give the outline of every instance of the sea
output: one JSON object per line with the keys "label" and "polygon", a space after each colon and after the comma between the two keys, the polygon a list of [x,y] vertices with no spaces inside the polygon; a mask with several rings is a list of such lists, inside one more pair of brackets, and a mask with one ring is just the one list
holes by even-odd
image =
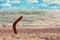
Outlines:
{"label": "sea", "polygon": [[48,27],[59,27],[60,25],[60,11],[46,10],[42,11],[38,10],[27,10],[29,11],[25,10],[0,10],[0,27],[12,27],[13,24],[16,20],[17,19],[21,16],[23,16],[22,20],[18,22],[16,26],[19,27],[34,27],[32,28],[37,27],[43,28]]}

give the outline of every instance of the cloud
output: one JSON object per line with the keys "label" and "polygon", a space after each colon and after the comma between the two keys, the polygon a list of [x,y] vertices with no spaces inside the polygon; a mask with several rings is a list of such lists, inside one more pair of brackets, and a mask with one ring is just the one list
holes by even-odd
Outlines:
{"label": "cloud", "polygon": [[25,0],[29,3],[32,3],[30,2],[34,3],[38,3],[38,0]]}
{"label": "cloud", "polygon": [[[12,7],[12,3],[17,4],[18,3],[19,5],[20,1],[21,0],[15,0],[9,1],[11,0],[5,0],[5,3],[1,4],[0,6],[4,6],[0,9],[17,9],[17,7]],[[0,1],[1,1],[2,0],[0,0]]]}
{"label": "cloud", "polygon": [[1,4],[0,6],[4,6],[0,9],[11,9],[12,7],[9,0],[6,0],[5,3]]}
{"label": "cloud", "polygon": [[11,6],[11,4],[7,3],[3,4],[0,5],[6,7],[7,6]]}
{"label": "cloud", "polygon": [[44,4],[46,4],[48,8],[52,9],[56,9],[60,8],[60,0],[42,0]]}
{"label": "cloud", "polygon": [[0,0],[1,1],[6,1],[4,0]]}
{"label": "cloud", "polygon": [[[0,8],[1,9],[24,9],[22,10],[29,9],[40,9],[38,8],[45,9],[56,9],[60,8],[60,0],[40,0],[42,1],[38,0],[1,0],[0,1],[2,1],[0,2],[1,3],[0,5],[0,6],[4,6]],[[2,3],[1,2],[5,2],[3,3]]]}
{"label": "cloud", "polygon": [[60,0],[54,0],[56,1],[51,1],[51,3],[59,4],[60,6]]}
{"label": "cloud", "polygon": [[15,0],[11,1],[11,3],[20,3],[22,1],[18,0]]}
{"label": "cloud", "polygon": [[52,0],[41,0],[45,2],[51,1]]}
{"label": "cloud", "polygon": [[48,5],[44,3],[40,3],[42,4],[38,4],[37,6],[42,6],[47,7]]}
{"label": "cloud", "polygon": [[10,3],[10,1],[8,0],[6,0],[6,3]]}
{"label": "cloud", "polygon": [[41,0],[45,3],[52,4],[54,3],[55,4],[60,4],[60,0]]}
{"label": "cloud", "polygon": [[59,7],[56,6],[53,6],[51,7],[48,8],[56,9]]}

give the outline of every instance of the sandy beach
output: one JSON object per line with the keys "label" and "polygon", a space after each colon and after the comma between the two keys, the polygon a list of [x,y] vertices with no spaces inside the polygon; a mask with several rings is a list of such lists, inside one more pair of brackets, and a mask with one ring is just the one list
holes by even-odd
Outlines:
{"label": "sandy beach", "polygon": [[0,30],[0,40],[60,40],[60,28],[19,28],[21,27],[17,28],[17,30],[18,34],[14,34],[12,27],[1,27]]}
{"label": "sandy beach", "polygon": [[[14,10],[16,11],[12,10],[8,10],[10,11],[0,11],[0,40],[60,40],[60,11],[28,11]],[[12,25],[17,18],[21,16],[23,16],[23,19],[16,25],[17,29],[16,27],[17,31],[18,34],[14,34],[14,32],[12,26]]]}

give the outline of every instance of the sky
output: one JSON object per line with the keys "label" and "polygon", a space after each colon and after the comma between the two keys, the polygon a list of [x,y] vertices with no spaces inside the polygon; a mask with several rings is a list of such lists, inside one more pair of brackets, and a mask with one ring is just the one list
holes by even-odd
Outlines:
{"label": "sky", "polygon": [[60,0],[0,0],[0,10],[60,10]]}

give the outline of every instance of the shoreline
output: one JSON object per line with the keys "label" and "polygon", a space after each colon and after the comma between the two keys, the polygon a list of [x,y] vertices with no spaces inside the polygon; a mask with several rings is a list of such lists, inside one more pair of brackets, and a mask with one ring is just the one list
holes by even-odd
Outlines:
{"label": "shoreline", "polygon": [[[45,33],[43,32],[48,33],[48,32],[51,33],[59,33],[60,31],[59,32],[60,28],[26,28],[22,27],[24,28],[18,27],[16,27],[17,32],[21,32],[19,31],[24,32],[29,32],[27,31],[32,32],[40,32]],[[4,31],[9,32],[9,31],[13,32],[13,28],[11,27],[0,27],[0,32]]]}

